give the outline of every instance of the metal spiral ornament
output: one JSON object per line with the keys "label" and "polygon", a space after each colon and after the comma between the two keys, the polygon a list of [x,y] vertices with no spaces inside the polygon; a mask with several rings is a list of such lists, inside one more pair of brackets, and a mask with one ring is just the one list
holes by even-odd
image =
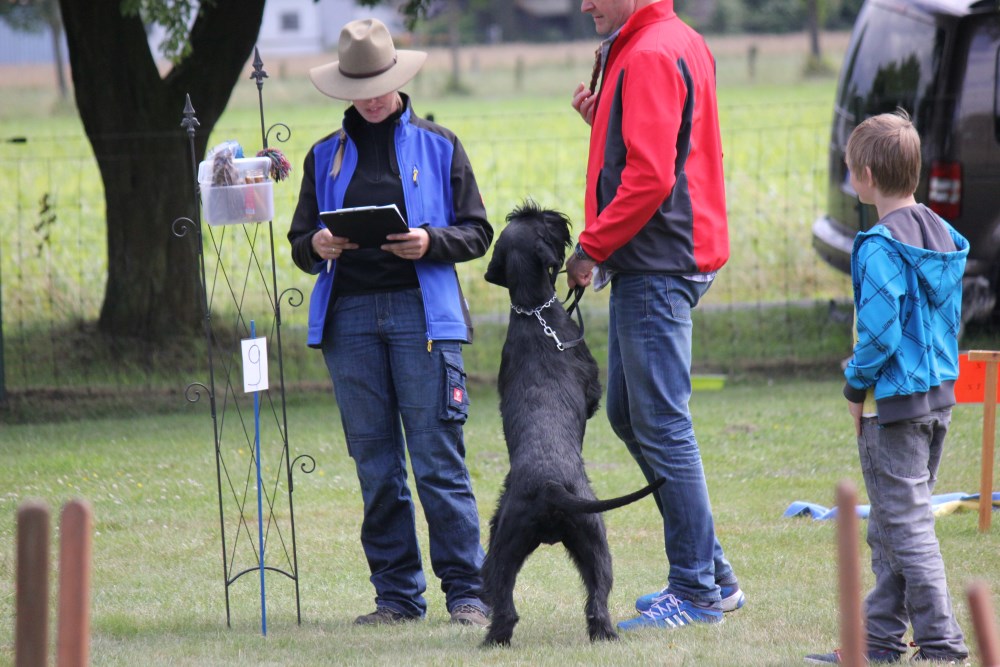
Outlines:
{"label": "metal spiral ornament", "polygon": [[196,382],[188,385],[185,390],[185,398],[188,402],[193,403],[199,402],[203,391],[210,397],[212,396],[211,390],[205,385],[201,383]]}
{"label": "metal spiral ornament", "polygon": [[190,218],[186,217],[179,217],[173,221],[171,228],[174,235],[179,238],[186,236],[189,230],[197,232],[198,228],[197,224]]}
{"label": "metal spiral ornament", "polygon": [[270,140],[271,132],[276,130],[274,138],[278,143],[285,143],[290,139],[291,131],[289,127],[283,123],[279,122],[270,126],[265,133],[265,144]]}
{"label": "metal spiral ornament", "polygon": [[292,287],[294,288],[288,288],[282,291],[279,296],[278,301],[286,300],[291,307],[299,307],[304,301],[304,297],[300,289]]}
{"label": "metal spiral ornament", "polygon": [[[310,454],[301,454],[292,460],[291,465],[293,468],[297,465],[302,472],[306,474],[312,473],[316,467],[316,461]],[[296,463],[301,459],[306,459],[300,463]]]}

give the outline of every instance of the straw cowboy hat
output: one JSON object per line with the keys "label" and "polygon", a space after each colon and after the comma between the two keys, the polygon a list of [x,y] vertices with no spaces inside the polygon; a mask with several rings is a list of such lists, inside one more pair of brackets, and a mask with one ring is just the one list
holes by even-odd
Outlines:
{"label": "straw cowboy hat", "polygon": [[395,49],[391,36],[386,26],[378,19],[366,19],[349,22],[341,30],[338,47],[339,60],[310,69],[309,74],[314,86],[321,92],[333,98],[350,101],[374,98],[397,90],[413,78],[423,65],[427,57],[425,52]]}

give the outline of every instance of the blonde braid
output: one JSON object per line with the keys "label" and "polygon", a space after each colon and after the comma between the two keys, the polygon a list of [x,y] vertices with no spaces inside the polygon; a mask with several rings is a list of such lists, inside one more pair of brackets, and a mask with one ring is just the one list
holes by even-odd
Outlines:
{"label": "blonde braid", "polygon": [[338,132],[338,146],[334,156],[331,170],[329,176],[335,180],[338,175],[342,165],[346,137],[346,133],[342,128]]}

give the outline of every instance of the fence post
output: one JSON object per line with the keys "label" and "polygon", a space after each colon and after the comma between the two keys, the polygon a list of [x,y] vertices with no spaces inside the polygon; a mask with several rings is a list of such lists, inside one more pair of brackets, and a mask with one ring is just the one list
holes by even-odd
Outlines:
{"label": "fence post", "polygon": [[998,366],[1000,362],[1000,351],[970,350],[968,354],[969,361],[986,363],[985,373],[983,407],[983,423],[981,463],[981,476],[979,506],[979,520],[978,527],[980,532],[988,532],[991,524],[995,437],[997,402]]}
{"label": "fence post", "polygon": [[92,510],[86,501],[77,499],[70,501],[63,507],[60,524],[60,538],[58,612],[57,667],[86,667],[89,663],[89,620]]}
{"label": "fence post", "polygon": [[48,624],[49,530],[49,509],[45,504],[35,501],[28,501],[20,505],[17,514],[17,554],[15,620],[15,667],[46,667],[47,661]]}
{"label": "fence post", "polygon": [[972,581],[967,588],[967,594],[980,656],[980,660],[983,667],[1000,667],[1000,641],[998,637],[989,589],[984,581]]}
{"label": "fence post", "polygon": [[839,583],[841,658],[842,664],[852,667],[863,667],[867,662],[865,658],[866,642],[863,627],[860,593],[860,579],[858,520],[856,509],[857,495],[855,486],[850,480],[841,480],[836,487],[837,508],[837,528]]}

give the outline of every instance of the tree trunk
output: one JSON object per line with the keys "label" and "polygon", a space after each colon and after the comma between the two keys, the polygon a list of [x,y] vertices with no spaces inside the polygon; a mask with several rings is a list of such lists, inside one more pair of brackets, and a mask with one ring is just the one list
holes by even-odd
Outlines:
{"label": "tree trunk", "polygon": [[120,0],[60,1],[66,33],[77,106],[101,173],[105,190],[108,261],[107,283],[98,326],[105,334],[155,340],[199,332],[203,319],[197,250],[191,233],[180,239],[173,234],[172,222],[180,216],[195,217],[195,193],[186,133],[180,127],[186,94],[190,94],[200,126],[194,147],[199,160],[204,153],[209,136],[226,105],[236,81],[241,79],[259,30],[265,0],[218,0],[213,4],[203,3],[191,31],[191,52],[162,79],[148,45],[145,29],[139,17],[122,17]]}
{"label": "tree trunk", "polygon": [[809,34],[810,50],[810,54],[815,62],[819,62],[821,56],[820,39],[819,34],[820,30],[819,9],[819,0],[807,0],[807,29]]}
{"label": "tree trunk", "polygon": [[459,24],[462,15],[462,11],[457,0],[450,0],[448,6],[448,19],[449,23],[448,34],[449,48],[451,60],[451,73],[447,89],[453,92],[459,92],[464,88],[461,82],[460,61],[460,28]]}
{"label": "tree trunk", "polygon": [[65,100],[68,96],[68,90],[64,68],[62,44],[62,22],[57,15],[49,20],[49,26],[52,43],[53,58],[56,71],[56,76],[59,95],[60,100]]}

